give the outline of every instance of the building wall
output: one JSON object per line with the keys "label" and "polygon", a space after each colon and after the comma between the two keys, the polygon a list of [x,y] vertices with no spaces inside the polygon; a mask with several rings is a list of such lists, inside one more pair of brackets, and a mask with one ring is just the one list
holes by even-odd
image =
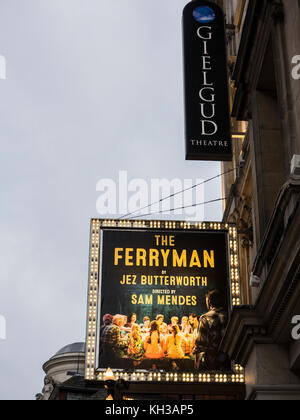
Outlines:
{"label": "building wall", "polygon": [[46,375],[44,379],[44,386],[42,392],[36,395],[36,399],[41,400],[49,400],[55,388],[59,385],[64,383],[74,376],[78,375],[84,377],[85,363],[85,354],[81,352],[70,352],[68,353],[58,354],[49,359],[43,366],[43,369]]}
{"label": "building wall", "polygon": [[[291,71],[291,64],[293,57],[300,54],[300,37],[299,33],[300,23],[300,6],[299,1],[287,0],[284,3],[284,8],[285,22],[283,35],[285,44],[286,45],[285,62],[281,64],[286,67],[285,71],[289,76]],[[290,83],[289,89],[287,93],[289,102],[292,122],[292,134],[289,158],[291,158],[293,154],[300,154],[300,121],[299,117],[300,113],[300,84],[299,80],[294,80],[293,77],[289,77]]]}
{"label": "building wall", "polygon": [[[292,78],[292,58],[300,53],[300,3],[292,0],[272,1],[263,0],[241,1],[229,0],[224,3],[228,28],[229,84],[231,91],[232,128],[234,144],[233,162],[223,164],[223,171],[233,170],[223,177],[224,209],[224,221],[235,222],[239,228],[241,284],[244,308],[238,308],[233,314],[224,341],[224,349],[247,369],[248,399],[265,399],[294,398],[296,389],[300,400],[300,375],[291,359],[299,361],[299,348],[291,338],[291,318],[300,312],[300,234],[300,178],[291,175],[290,167],[293,156],[300,153],[300,81]],[[231,27],[233,21],[235,28]]]}

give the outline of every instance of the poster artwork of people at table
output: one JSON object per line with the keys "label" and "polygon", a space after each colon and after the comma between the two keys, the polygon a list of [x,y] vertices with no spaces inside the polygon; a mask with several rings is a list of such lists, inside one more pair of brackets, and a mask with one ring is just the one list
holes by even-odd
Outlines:
{"label": "poster artwork of people at table", "polygon": [[174,371],[202,371],[225,370],[229,368],[226,356],[218,351],[227,324],[229,303],[228,253],[226,232],[203,232],[182,230],[176,231],[162,231],[126,229],[103,229],[100,252],[100,307],[98,331],[99,359],[98,368],[106,368],[130,370],[135,369]]}

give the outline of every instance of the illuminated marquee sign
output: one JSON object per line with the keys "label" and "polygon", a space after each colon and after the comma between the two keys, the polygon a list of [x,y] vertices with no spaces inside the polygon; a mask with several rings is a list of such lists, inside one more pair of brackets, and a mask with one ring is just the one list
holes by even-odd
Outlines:
{"label": "illuminated marquee sign", "polygon": [[[114,369],[119,378],[150,381],[189,380],[204,382],[243,382],[243,373],[240,369],[228,375],[212,373],[222,364],[228,362],[224,356],[222,363],[216,348],[218,338],[226,327],[230,308],[240,304],[237,231],[235,226],[219,223],[189,223],[181,222],[102,220],[94,219],[91,226],[90,263],[88,305],[86,367],[86,380],[103,380],[103,374],[108,367]],[[206,355],[203,355],[203,338],[199,343],[199,334],[201,317],[210,316],[213,305],[220,322],[206,343]],[[208,299],[215,299],[212,306],[208,305]]]}
{"label": "illuminated marquee sign", "polygon": [[232,160],[232,146],[230,128],[229,97],[227,63],[225,39],[225,20],[223,12],[216,4],[205,1],[193,1],[185,7],[183,15],[184,57],[186,137],[186,160],[207,160],[228,161]]}

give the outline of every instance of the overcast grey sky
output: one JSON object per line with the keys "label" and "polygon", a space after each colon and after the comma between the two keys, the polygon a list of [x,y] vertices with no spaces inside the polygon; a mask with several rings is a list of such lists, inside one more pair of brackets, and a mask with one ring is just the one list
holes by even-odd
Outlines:
{"label": "overcast grey sky", "polygon": [[[0,169],[1,178],[0,195],[0,313],[7,318],[7,341],[0,341],[0,399],[31,399],[42,389],[44,376],[41,367],[44,362],[66,344],[84,340],[85,332],[89,228],[90,218],[96,216],[96,182],[103,177],[117,179],[119,170],[127,170],[130,178],[142,177],[150,181],[152,177],[205,179],[220,173],[219,163],[185,162],[184,157],[183,94],[181,16],[186,0],[0,0],[0,54],[7,58],[7,81],[0,81],[0,134],[1,138]],[[221,220],[221,204],[208,205],[204,216],[208,220]],[[218,180],[205,188],[206,199],[221,198],[221,186]]]}

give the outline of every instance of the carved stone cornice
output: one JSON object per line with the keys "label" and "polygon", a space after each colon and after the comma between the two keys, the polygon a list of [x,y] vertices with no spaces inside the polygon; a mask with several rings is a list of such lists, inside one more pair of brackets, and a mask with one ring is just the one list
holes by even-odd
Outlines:
{"label": "carved stone cornice", "polygon": [[245,306],[241,307],[238,307],[233,310],[230,321],[221,345],[221,349],[224,353],[228,354],[230,358],[243,366],[245,366],[252,351],[254,344],[266,344],[271,343],[271,339],[268,335],[266,326],[262,317],[257,314],[255,307],[249,306]]}
{"label": "carved stone cornice", "polygon": [[300,178],[291,177],[282,188],[276,201],[274,210],[264,236],[261,246],[254,263],[253,268],[253,273],[260,276],[264,268],[266,261],[270,261],[270,258],[275,257],[273,245],[275,241],[277,245],[277,252],[279,251],[280,245],[278,238],[278,232],[281,228],[283,231],[280,240],[284,240],[284,235],[289,227],[293,214],[300,210],[299,207],[300,203],[296,203],[300,196]]}

